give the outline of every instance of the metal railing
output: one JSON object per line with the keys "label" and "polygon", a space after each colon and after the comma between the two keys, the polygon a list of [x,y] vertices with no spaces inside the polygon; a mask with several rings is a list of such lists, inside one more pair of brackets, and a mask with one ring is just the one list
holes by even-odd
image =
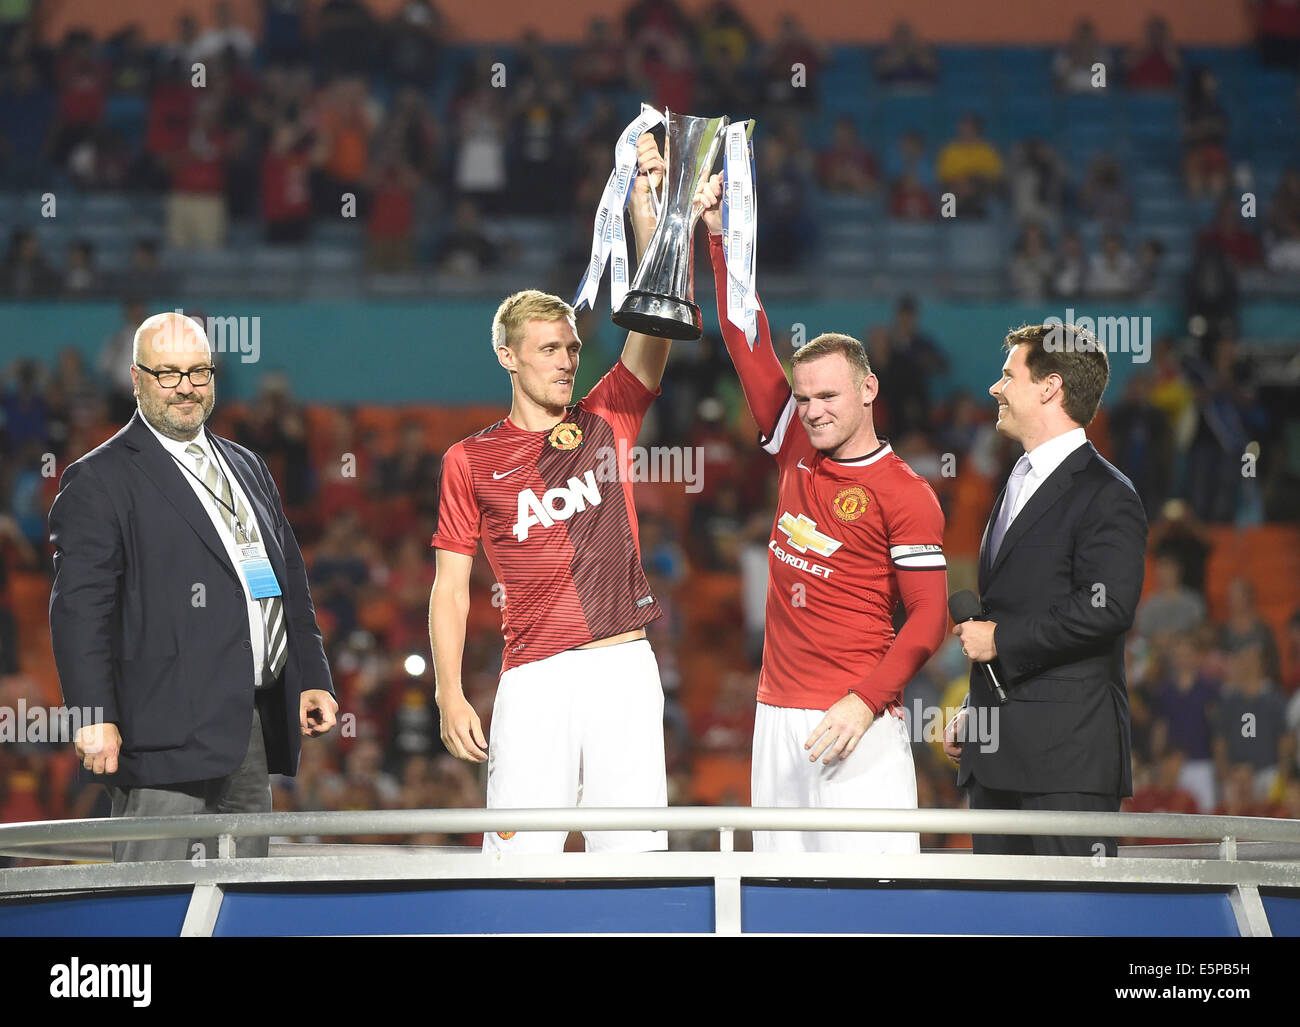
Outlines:
{"label": "metal railing", "polygon": [[892,832],[1166,838],[1218,842],[1220,858],[1235,859],[1237,841],[1300,843],[1300,820],[1205,815],[941,809],[898,810],[725,807],[673,807],[667,808],[543,809],[437,809],[210,814],[184,816],[66,820],[0,825],[0,854],[19,855],[31,848],[74,843],[205,837],[218,839],[217,859],[233,856],[233,839],[243,837],[332,837],[358,835],[472,834],[499,831],[616,831],[649,830],[717,832],[721,852],[733,852],[735,831],[813,831]]}

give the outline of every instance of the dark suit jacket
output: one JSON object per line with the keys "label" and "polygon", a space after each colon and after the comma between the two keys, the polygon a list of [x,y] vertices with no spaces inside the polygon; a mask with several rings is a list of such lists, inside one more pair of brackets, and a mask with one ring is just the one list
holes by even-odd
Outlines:
{"label": "dark suit jacket", "polygon": [[[50,605],[51,639],[66,705],[103,708],[103,721],[116,723],[124,741],[117,774],[98,778],[126,788],[221,778],[237,769],[246,753],[255,700],[245,588],[206,510],[181,470],[137,412],[121,432],[65,469],[49,518],[55,573]],[[257,693],[271,773],[296,774],[300,750],[299,703],[304,689],[333,689],[300,550],[283,513],[279,493],[264,462],[249,450],[208,433],[249,500],[284,598],[288,651],[280,686]]]}
{"label": "dark suit jacket", "polygon": [[1035,492],[1010,525],[994,562],[989,557],[990,533],[1006,493],[1000,495],[980,546],[979,585],[984,616],[995,623],[996,671],[1009,699],[1000,708],[981,668],[972,666],[969,696],[970,717],[996,717],[996,751],[983,751],[975,738],[963,744],[958,783],[964,785],[973,774],[984,787],[1023,792],[1086,792],[1117,796],[1132,795],[1130,720],[1124,668],[1124,638],[1132,623],[1142,589],[1147,526],[1143,508],[1130,481],[1086,443],[1070,454]]}

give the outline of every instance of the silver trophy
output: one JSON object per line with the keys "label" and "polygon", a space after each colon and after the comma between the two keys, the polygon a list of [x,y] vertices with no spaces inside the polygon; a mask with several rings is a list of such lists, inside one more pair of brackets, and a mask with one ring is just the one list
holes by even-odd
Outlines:
{"label": "silver trophy", "polygon": [[696,340],[702,336],[702,314],[693,299],[693,232],[699,213],[694,204],[696,189],[710,177],[729,123],[727,116],[709,119],[667,112],[663,158],[667,167],[656,227],[629,290],[620,307],[611,315],[614,323],[624,329],[655,337],[679,340]]}

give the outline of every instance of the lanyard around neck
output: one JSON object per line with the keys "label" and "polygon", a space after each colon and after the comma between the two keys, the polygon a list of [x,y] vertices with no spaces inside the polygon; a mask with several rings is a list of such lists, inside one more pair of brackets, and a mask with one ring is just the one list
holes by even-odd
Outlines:
{"label": "lanyard around neck", "polygon": [[[181,459],[169,450],[169,455],[177,462],[179,466],[205,489],[219,506],[228,511],[237,528],[240,537],[238,541],[243,544],[249,541],[248,534],[233,505],[228,503],[212,490],[210,486],[193,471],[189,469]],[[222,467],[219,457],[214,448],[211,458],[204,454],[206,458],[214,460],[220,473],[226,474],[227,483],[234,499],[233,485],[230,485],[230,477]]]}

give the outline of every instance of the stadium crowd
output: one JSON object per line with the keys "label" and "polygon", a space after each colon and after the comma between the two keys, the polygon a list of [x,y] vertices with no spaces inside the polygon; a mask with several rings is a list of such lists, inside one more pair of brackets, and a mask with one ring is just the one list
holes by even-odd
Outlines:
{"label": "stadium crowd", "polygon": [[[61,252],[45,252],[37,210],[20,210],[0,266],[0,292],[15,296],[115,294],[161,247],[175,254],[222,248],[240,225],[269,245],[302,245],[345,210],[365,224],[366,265],[377,272],[429,268],[452,278],[471,277],[509,260],[512,242],[489,222],[502,215],[548,216],[561,230],[565,282],[582,265],[612,141],[639,97],[675,111],[717,111],[760,120],[764,224],[760,258],[773,271],[806,266],[828,221],[813,198],[821,194],[868,198],[892,221],[932,221],[942,216],[940,196],[951,192],[964,219],[991,216],[1009,225],[1004,283],[1019,297],[1138,296],[1149,294],[1166,262],[1162,236],[1129,232],[1139,160],[1113,146],[1078,148],[1054,134],[1049,120],[1004,105],[997,139],[989,136],[978,93],[963,116],[930,105],[911,112],[929,124],[898,124],[888,101],[933,91],[943,71],[939,53],[902,22],[886,45],[860,56],[870,67],[862,87],[885,98],[875,139],[863,139],[868,96],[828,96],[819,79],[834,57],[790,15],[771,39],[761,39],[736,6],[721,0],[693,19],[670,0],[640,0],[617,19],[597,19],[576,47],[546,46],[534,31],[498,49],[458,47],[431,0],[409,0],[384,22],[360,0],[264,0],[261,26],[236,25],[229,4],[217,0],[206,30],[187,12],[166,45],[147,45],[133,26],[103,40],[74,29],[57,42],[42,42],[36,14],[4,25],[0,71],[0,187],[18,191],[121,191],[161,198],[164,217],[131,254],[80,234],[60,239]],[[1162,19],[1152,18],[1142,38],[1118,53],[1098,43],[1092,24],[1082,20],[1043,72],[1040,92],[1068,98],[1094,92],[1096,64],[1112,68],[1108,88],[1122,95],[1177,97],[1161,114],[1198,227],[1194,279],[1300,266],[1300,171],[1292,163],[1259,200],[1255,219],[1233,218],[1228,187],[1251,176],[1252,159],[1271,163],[1269,136],[1250,153],[1235,152],[1234,122],[1250,115],[1225,97],[1212,68],[1189,65]],[[1260,60],[1287,67],[1277,40],[1286,38],[1267,2],[1259,4]],[[1096,253],[1084,252],[1094,230],[1105,236]],[[1079,130],[1106,135],[1106,125],[1086,121]]]}

